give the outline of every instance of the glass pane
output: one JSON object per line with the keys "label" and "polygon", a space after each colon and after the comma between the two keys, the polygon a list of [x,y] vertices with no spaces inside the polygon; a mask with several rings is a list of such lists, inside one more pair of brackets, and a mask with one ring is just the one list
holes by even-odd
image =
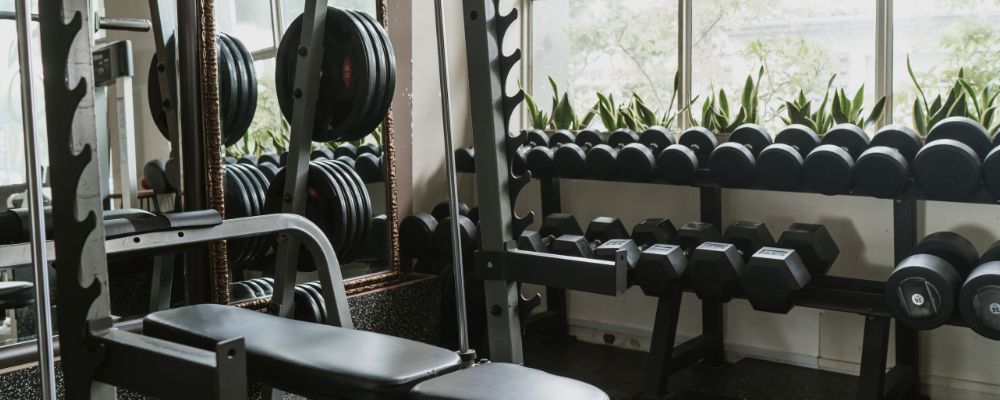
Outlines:
{"label": "glass pane", "polygon": [[906,61],[909,57],[914,74],[929,101],[933,103],[935,96],[947,97],[947,92],[955,82],[959,70],[964,69],[965,77],[974,87],[980,90],[986,85],[1000,86],[1000,65],[997,61],[997,56],[1000,52],[1000,26],[996,22],[1000,17],[1000,1],[992,0],[961,1],[957,0],[910,0],[901,4],[897,2],[894,12],[895,45],[894,52],[894,121],[914,126],[913,115],[914,102],[919,94],[906,68]]}
{"label": "glass pane", "polygon": [[[305,4],[304,0],[280,0],[282,17],[282,30],[284,31],[291,22],[303,13]],[[332,0],[327,3],[331,6],[359,10],[376,17],[376,4],[375,0]]]}
{"label": "glass pane", "polygon": [[765,70],[759,91],[761,123],[774,132],[784,125],[780,117],[783,113],[782,104],[803,90],[805,96],[817,103],[822,99],[828,81],[835,74],[834,87],[844,87],[851,97],[861,85],[865,85],[865,105],[873,105],[875,66],[875,0],[848,0],[822,3],[791,0],[701,0],[693,3],[693,55],[692,84],[693,94],[700,97],[693,110],[700,110],[701,103],[711,94],[723,89],[729,98],[738,99],[748,75],[756,75],[759,68],[764,65]]}
{"label": "glass pane", "polygon": [[675,2],[652,2],[640,0],[555,0],[533,3],[535,20],[532,29],[533,63],[533,86],[530,91],[543,109],[549,111],[552,92],[547,77],[552,77],[559,86],[560,91],[567,90],[578,115],[597,101],[596,93],[612,94],[618,102],[626,100],[634,93],[640,96],[648,106],[662,113],[669,107],[677,63],[677,7]]}
{"label": "glass pane", "polygon": [[216,3],[217,30],[236,36],[248,47],[251,52],[271,48],[274,44],[271,21],[271,0],[223,0]]}

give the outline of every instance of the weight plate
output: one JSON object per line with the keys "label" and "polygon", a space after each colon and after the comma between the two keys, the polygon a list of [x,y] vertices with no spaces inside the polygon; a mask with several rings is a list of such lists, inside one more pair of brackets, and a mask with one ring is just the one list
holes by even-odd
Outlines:
{"label": "weight plate", "polygon": [[[245,195],[249,209],[248,216],[260,215],[258,200],[256,191],[250,179],[238,165],[230,165],[230,171],[238,180],[242,189],[242,193]],[[235,262],[242,263],[248,261],[250,252],[255,248],[256,242],[254,237],[238,239],[246,244],[246,249],[237,256]]]}
{"label": "weight plate", "polygon": [[363,28],[371,43],[375,64],[375,74],[376,80],[375,85],[372,91],[373,95],[371,101],[372,103],[367,116],[360,128],[353,136],[353,140],[360,140],[372,132],[381,123],[385,116],[385,112],[380,110],[385,102],[386,88],[388,85],[388,60],[380,37],[376,32],[376,27],[360,12],[353,10],[346,10]]}
{"label": "weight plate", "polygon": [[249,286],[242,282],[229,283],[230,295],[230,301],[235,302],[250,300],[254,298],[254,294],[252,290]]}
{"label": "weight plate", "polygon": [[363,212],[359,197],[354,187],[350,183],[345,180],[343,175],[332,166],[330,161],[317,163],[328,172],[339,189],[344,193],[345,199],[345,204],[349,212],[347,219],[349,223],[345,239],[343,255],[337,255],[344,264],[354,260],[356,256],[355,251],[356,243],[357,239],[360,234],[360,228],[359,221],[362,217]]}
{"label": "weight plate", "polygon": [[316,305],[319,316],[318,323],[326,323],[327,319],[327,314],[325,304],[323,301],[323,298],[316,289],[307,283],[299,286],[310,295]]}
{"label": "weight plate", "polygon": [[649,179],[652,175],[655,169],[655,162],[654,152],[646,145],[642,143],[633,143],[625,146],[618,154],[617,168],[621,176],[630,181],[644,181]]}
{"label": "weight plate", "polygon": [[148,161],[143,169],[143,175],[150,189],[156,194],[160,194],[172,192],[173,190],[168,181],[166,173],[166,167],[163,161],[156,159]]}
{"label": "weight plate", "polygon": [[294,298],[295,304],[295,319],[302,320],[308,322],[318,323],[320,318],[319,308],[314,299],[300,285],[296,285],[293,289],[295,294]]}
{"label": "weight plate", "polygon": [[942,139],[952,139],[961,142],[973,150],[978,156],[980,160],[984,159],[992,147],[988,134],[985,128],[975,120],[965,117],[950,117],[942,120],[932,127],[927,136],[926,141],[928,143]]}
{"label": "weight plate", "polygon": [[347,166],[352,169],[356,168],[356,164],[355,159],[346,157],[347,156],[343,156],[335,158],[335,160],[339,161]]}
{"label": "weight plate", "polygon": [[586,176],[594,179],[607,180],[615,179],[618,150],[607,144],[600,144],[590,149],[587,153],[585,161],[585,166]]}
{"label": "weight plate", "polygon": [[685,131],[680,137],[678,143],[691,149],[697,156],[699,166],[707,166],[711,155],[718,143],[714,133],[703,127],[692,127]]}
{"label": "weight plate", "polygon": [[280,163],[280,156],[277,155],[277,153],[264,153],[258,157],[258,166],[265,163],[269,163],[278,167]]}
{"label": "weight plate", "polygon": [[352,159],[356,158],[357,154],[357,148],[354,144],[347,142],[349,143],[343,143],[337,146],[337,147],[334,151],[334,158],[338,158],[344,156],[348,157]]}
{"label": "weight plate", "polygon": [[[338,257],[342,255],[347,226],[347,207],[343,198],[344,193],[329,183],[334,179],[323,169],[311,162],[309,166],[306,193],[307,198],[304,216],[318,226],[325,234],[337,253]],[[283,168],[279,171],[270,185],[266,199],[266,210],[268,214],[281,212],[281,201],[283,194],[287,170]],[[302,257],[299,262],[300,268],[310,269],[310,264],[303,264],[303,261],[309,259]]]}
{"label": "weight plate", "polygon": [[754,158],[768,146],[772,144],[772,137],[767,130],[756,124],[748,123],[739,126],[730,134],[729,142],[734,142],[744,145]]}
{"label": "weight plate", "polygon": [[608,137],[607,144],[616,149],[631,143],[639,142],[639,135],[634,131],[628,128],[620,128],[611,133]]}
{"label": "weight plate", "polygon": [[[256,215],[263,215],[263,212],[267,187],[266,183],[261,182],[263,177],[259,170],[254,167],[241,164],[237,166],[246,177],[251,188],[252,197],[254,201]],[[247,255],[247,261],[254,259],[260,252],[261,248],[265,247],[264,240],[264,236],[254,236],[249,238],[250,248]]]}
{"label": "weight plate", "polygon": [[264,288],[257,283],[250,280],[247,281],[243,281],[242,283],[247,286],[251,288],[252,291],[255,298],[260,298],[265,296]]}
{"label": "weight plate", "polygon": [[385,86],[385,94],[381,105],[377,114],[380,123],[391,106],[394,94],[396,81],[396,60],[393,46],[388,34],[382,25],[373,17],[366,13],[359,13],[363,16],[371,23],[381,42],[381,48],[385,53],[385,58],[387,61],[387,83]]}
{"label": "weight plate", "polygon": [[567,144],[561,146],[554,151],[553,158],[553,163],[554,169],[558,176],[566,178],[577,179],[584,177],[586,166],[586,160],[587,156],[583,149],[578,144]]}
{"label": "weight plate", "polygon": [[775,142],[786,144],[795,148],[803,159],[820,144],[820,140],[818,136],[813,130],[806,126],[798,124],[792,124],[783,129],[775,138]]}
{"label": "weight plate", "polygon": [[[450,215],[450,203],[446,200],[435,205],[432,209],[430,213],[437,221],[441,221],[445,218],[448,218]],[[463,202],[459,201],[458,204],[458,214],[463,216],[467,216],[471,210],[467,204]]]}
{"label": "weight plate", "polygon": [[525,146],[549,146],[549,142],[548,137],[544,131],[539,129],[523,130],[521,134],[526,135]]}
{"label": "weight plate", "polygon": [[918,254],[906,258],[899,263],[886,281],[885,296],[890,313],[899,321],[912,328],[924,330],[937,328],[945,323],[953,312],[962,279],[944,259],[930,254]]}
{"label": "weight plate", "polygon": [[360,154],[355,161],[354,169],[365,183],[372,183],[380,181],[379,170],[379,158],[375,155],[366,153],[364,154]]}
{"label": "weight plate", "polygon": [[273,181],[279,170],[279,169],[276,165],[269,163],[262,163],[256,166],[256,167],[266,178],[269,183]]}
{"label": "weight plate", "polygon": [[249,76],[250,72],[247,69],[247,63],[229,35],[223,33],[219,35],[222,43],[226,46],[233,57],[235,70],[236,74],[233,82],[236,86],[236,96],[233,100],[234,106],[236,110],[234,119],[231,125],[226,128],[223,133],[223,140],[225,145],[230,145],[239,139],[233,140],[233,138],[243,136],[236,132],[243,126],[246,115],[247,104],[250,99]]}
{"label": "weight plate", "polygon": [[434,218],[431,214],[421,212],[406,217],[401,220],[399,227],[399,231],[400,253],[403,258],[414,258],[423,259],[432,257],[434,252],[433,233],[438,224],[438,220]]}
{"label": "weight plate", "polygon": [[[333,7],[327,7],[322,73],[318,87],[322,88],[317,98],[316,109],[312,139],[316,141],[335,141],[347,138],[357,129],[359,120],[370,106],[371,91],[374,83],[373,57],[363,31],[342,11]],[[301,37],[302,15],[299,15],[287,28],[279,46],[276,58],[276,90],[280,108],[286,120],[292,121],[295,89],[294,77],[298,56],[298,44]]]}
{"label": "weight plate", "polygon": [[549,146],[553,147],[559,145],[574,143],[575,138],[572,132],[565,130],[556,130],[549,138]]}
{"label": "weight plate", "polygon": [[[754,156],[748,146],[738,142],[728,142],[720,145],[712,152],[708,166],[711,174],[722,186],[739,188],[748,187],[753,183],[755,175],[755,163]],[[747,137],[752,135],[747,133],[748,129],[744,129],[743,137]]]}
{"label": "weight plate", "polygon": [[223,41],[220,35],[217,39],[217,56],[219,80],[219,102],[222,132],[224,137],[228,129],[232,127],[236,116],[237,109],[236,104],[238,93],[237,75],[236,64],[234,57],[229,48]]}
{"label": "weight plate", "polygon": [[921,146],[921,140],[915,131],[901,124],[892,124],[886,126],[879,130],[871,141],[870,147],[880,146],[884,146],[896,149],[909,162],[911,163]]}
{"label": "weight plate", "polygon": [[543,179],[553,177],[555,172],[554,163],[554,153],[552,149],[547,147],[534,147],[527,152],[526,159],[526,168],[532,173],[532,177]]}
{"label": "weight plate", "polygon": [[231,43],[240,53],[245,64],[246,73],[245,78],[248,79],[246,86],[248,90],[248,96],[245,100],[245,108],[242,114],[242,119],[236,122],[242,122],[233,132],[234,135],[233,144],[244,136],[252,123],[256,112],[258,97],[258,83],[256,73],[256,69],[252,54],[242,41],[234,37],[229,36]]}
{"label": "weight plate", "polygon": [[[157,54],[154,52],[148,71],[147,88],[147,100],[154,123],[164,138],[169,139],[169,132],[166,119],[166,112],[163,107],[162,94],[157,70],[158,58]],[[175,76],[175,63],[172,59],[164,63],[169,82],[169,77]],[[175,54],[175,41],[172,35],[165,44],[165,49],[168,54]],[[176,85],[171,85],[170,91],[171,107],[176,107]]]}
{"label": "weight plate", "polygon": [[984,184],[994,197],[1000,198],[1000,147],[996,147],[988,154],[982,166],[982,179]]}
{"label": "weight plate", "polygon": [[854,183],[857,192],[863,194],[880,198],[893,198],[903,193],[908,184],[909,174],[909,164],[906,159],[897,149],[884,146],[872,146],[859,157],[854,168]]}
{"label": "weight plate", "polygon": [[315,150],[311,153],[310,157],[313,161],[319,158],[330,159],[335,159],[334,151],[326,147],[322,147]]}
{"label": "weight plate", "polygon": [[330,162],[335,168],[339,168],[341,173],[349,183],[353,184],[359,199],[362,207],[361,220],[358,222],[361,229],[360,234],[357,238],[358,243],[356,251],[358,251],[363,247],[365,239],[368,237],[371,227],[371,221],[374,215],[371,199],[363,182],[356,172],[345,165],[337,161]]}
{"label": "weight plate", "polygon": [[825,144],[813,150],[806,158],[802,167],[804,182],[814,191],[828,195],[844,194],[848,192],[852,186],[854,161],[850,154],[843,148],[835,145]]}
{"label": "weight plate", "polygon": [[822,140],[821,144],[828,144],[844,148],[854,161],[869,147],[870,139],[863,129],[853,124],[836,124],[826,134]]}
{"label": "weight plate", "polygon": [[271,283],[266,280],[262,278],[257,278],[249,280],[258,284],[263,290],[266,295],[273,295],[273,287]]}
{"label": "weight plate", "polygon": [[977,333],[984,337],[995,340],[1000,340],[1000,261],[991,261],[979,266],[966,280],[962,286],[959,296],[959,308],[965,322]]}
{"label": "weight plate", "polygon": [[358,157],[364,154],[371,154],[377,156],[381,154],[381,151],[378,145],[370,143],[366,143],[357,147],[357,151],[356,153]]}
{"label": "weight plate", "polygon": [[[247,198],[239,178],[236,175],[231,166],[223,167],[224,183],[225,218],[228,219],[247,217],[250,211]],[[238,259],[246,250],[246,241],[241,239],[230,240],[227,248],[228,252],[228,257],[231,261],[232,265],[238,264]]]}
{"label": "weight plate", "polygon": [[688,184],[692,182],[699,165],[699,161],[696,153],[688,147],[680,144],[675,144],[668,147],[661,152],[657,158],[656,174],[667,182],[674,184]]}
{"label": "weight plate", "polygon": [[798,149],[788,144],[782,143],[775,143],[762,151],[757,158],[756,163],[757,176],[764,186],[770,189],[788,191],[797,189],[803,180],[802,173],[802,167],[804,160]]}
{"label": "weight plate", "polygon": [[323,323],[327,323],[329,316],[327,312],[325,297],[323,296],[323,292],[322,287],[319,281],[306,282],[304,286],[310,287],[316,291],[316,297],[317,303],[324,317]]}
{"label": "weight plate", "polygon": [[912,173],[918,184],[928,197],[941,200],[958,200],[966,198],[977,190],[980,184],[980,159],[972,148],[961,142],[951,139],[939,139],[928,143],[917,153],[911,169]]}
{"label": "weight plate", "polygon": [[669,130],[660,126],[654,126],[646,129],[640,136],[639,141],[651,149],[655,154],[671,145],[675,144],[673,136]]}

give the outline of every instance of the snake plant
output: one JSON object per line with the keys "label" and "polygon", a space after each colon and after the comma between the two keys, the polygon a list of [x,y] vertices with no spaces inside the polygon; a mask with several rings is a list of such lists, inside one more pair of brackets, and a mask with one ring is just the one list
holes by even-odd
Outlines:
{"label": "snake plant", "polygon": [[720,133],[731,132],[737,127],[746,123],[759,123],[759,97],[759,84],[765,68],[760,67],[755,81],[752,75],[747,76],[740,99],[740,109],[734,114],[735,109],[731,109],[725,90],[720,89],[717,95],[713,92],[703,103],[700,122],[692,116],[692,123]]}
{"label": "snake plant", "polygon": [[985,127],[992,137],[1000,131],[1000,121],[996,117],[997,110],[1000,106],[998,99],[1000,92],[997,88],[987,85],[981,90],[977,90],[972,83],[965,79],[964,69],[960,69],[954,82],[944,98],[939,94],[932,101],[928,101],[925,91],[919,83],[913,71],[908,56],[907,61],[907,71],[919,94],[918,98],[914,100],[913,111],[913,119],[914,127],[921,136],[926,135],[931,127],[947,117],[960,116],[966,117],[976,120]]}

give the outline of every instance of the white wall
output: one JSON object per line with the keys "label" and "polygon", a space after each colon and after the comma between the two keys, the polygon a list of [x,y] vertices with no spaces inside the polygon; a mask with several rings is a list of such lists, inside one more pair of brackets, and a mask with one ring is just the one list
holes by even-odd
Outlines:
{"label": "white wall", "polygon": [[[833,275],[882,280],[889,274],[892,261],[892,204],[888,200],[737,190],[724,191],[723,214],[725,224],[740,219],[765,222],[776,236],[792,222],[824,223],[840,246],[841,254],[831,271]],[[726,306],[726,347],[733,355],[746,354],[831,370],[857,372],[862,342],[863,316],[799,308],[784,316],[753,311],[747,302],[738,299]],[[445,196],[440,131],[439,96],[431,0],[419,0],[414,5],[413,68],[414,210],[426,210]],[[1000,343],[983,338],[964,328],[946,327],[920,334],[922,380],[935,398],[1000,398]],[[678,225],[699,218],[697,189],[654,185],[607,183],[563,180],[561,187],[564,211],[574,213],[582,223],[600,215],[618,216],[629,226],[646,217],[669,217]],[[569,293],[569,316],[580,339],[603,343],[603,333],[614,333],[618,339],[614,345],[647,350],[656,302],[634,287],[620,298],[574,292]],[[919,207],[921,235],[941,230],[955,231],[968,237],[981,252],[1000,237],[1000,207],[927,202]],[[469,103],[460,2],[450,2],[448,11],[450,64],[452,68],[452,87],[457,143],[471,143],[467,113]],[[679,332],[683,338],[700,333],[700,308],[696,298],[688,293],[683,304]],[[537,183],[533,183],[520,197],[516,209],[539,211]],[[465,199],[473,200],[471,177],[462,178]]]}

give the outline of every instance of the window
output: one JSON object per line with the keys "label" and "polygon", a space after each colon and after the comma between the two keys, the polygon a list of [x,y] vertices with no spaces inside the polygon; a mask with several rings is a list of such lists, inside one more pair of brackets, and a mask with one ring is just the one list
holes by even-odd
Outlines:
{"label": "window", "polygon": [[[26,183],[25,154],[22,119],[20,72],[15,21],[11,20],[0,20],[0,49],[7,55],[6,62],[0,64],[0,103],[0,185],[14,185]],[[35,77],[33,78],[36,89],[35,93],[36,131],[40,133],[40,164],[46,165],[48,156],[45,144],[45,111],[42,87],[42,64],[36,61],[34,65]],[[32,23],[32,40],[34,53],[37,58],[40,54],[40,43],[37,23]],[[0,1],[0,10],[14,10],[13,1]]]}
{"label": "window", "polygon": [[216,2],[216,9],[217,27],[219,31],[225,32],[239,38],[247,46],[250,51],[255,53],[275,47],[272,25],[272,3],[268,0],[224,0]]}

